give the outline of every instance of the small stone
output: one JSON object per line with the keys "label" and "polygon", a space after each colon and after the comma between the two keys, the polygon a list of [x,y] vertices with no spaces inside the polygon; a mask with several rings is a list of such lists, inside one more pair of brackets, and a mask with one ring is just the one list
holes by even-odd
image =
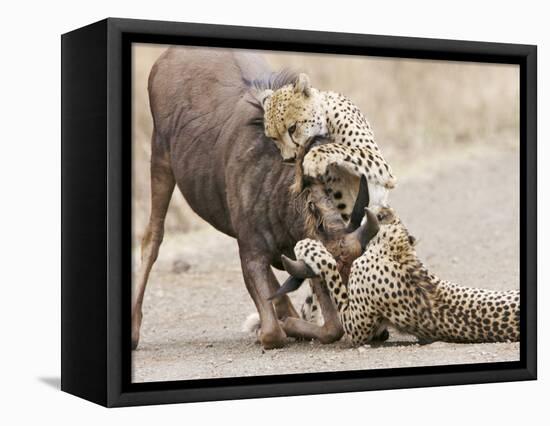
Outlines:
{"label": "small stone", "polygon": [[183,260],[179,259],[173,262],[172,267],[172,272],[175,273],[181,273],[189,271],[191,267],[191,265],[187,262]]}

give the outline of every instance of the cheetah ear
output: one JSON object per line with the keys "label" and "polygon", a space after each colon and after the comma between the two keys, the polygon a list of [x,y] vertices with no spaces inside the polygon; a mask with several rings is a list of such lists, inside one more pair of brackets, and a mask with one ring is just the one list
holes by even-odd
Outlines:
{"label": "cheetah ear", "polygon": [[303,73],[300,73],[297,78],[294,84],[294,92],[297,93],[303,93],[308,98],[311,94],[311,85],[310,80],[307,74]]}
{"label": "cheetah ear", "polygon": [[263,109],[265,111],[271,98],[273,94],[273,90],[269,89],[267,89],[260,92],[258,93],[256,97]]}
{"label": "cheetah ear", "polygon": [[377,218],[381,223],[386,224],[390,223],[396,219],[396,215],[393,209],[389,207],[384,207],[377,213]]}

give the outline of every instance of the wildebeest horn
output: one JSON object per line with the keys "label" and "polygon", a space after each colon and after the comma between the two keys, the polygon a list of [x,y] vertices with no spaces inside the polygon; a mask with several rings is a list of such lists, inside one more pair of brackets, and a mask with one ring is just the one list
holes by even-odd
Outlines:
{"label": "wildebeest horn", "polygon": [[302,284],[305,280],[305,278],[298,278],[290,276],[278,290],[272,296],[267,299],[271,300],[297,290]]}
{"label": "wildebeest horn", "polygon": [[306,278],[312,278],[317,275],[311,269],[303,260],[295,261],[283,255],[281,257],[283,265],[286,271],[291,275],[277,291],[277,292],[267,299],[270,300],[279,297],[296,290],[302,285]]}
{"label": "wildebeest horn", "polygon": [[369,194],[368,183],[366,177],[362,174],[360,181],[358,194],[351,214],[350,221],[347,228],[348,232],[352,232],[356,230],[360,225],[365,212],[365,208],[368,207],[370,200]]}
{"label": "wildebeest horn", "polygon": [[372,211],[365,207],[365,212],[367,217],[367,221],[356,230],[354,232],[361,245],[362,250],[364,251],[367,245],[378,232],[380,227],[377,217]]}
{"label": "wildebeest horn", "polygon": [[282,262],[285,269],[289,274],[297,278],[301,278],[303,279],[308,278],[312,278],[316,276],[315,272],[302,260],[293,260],[289,258],[284,255],[281,255]]}

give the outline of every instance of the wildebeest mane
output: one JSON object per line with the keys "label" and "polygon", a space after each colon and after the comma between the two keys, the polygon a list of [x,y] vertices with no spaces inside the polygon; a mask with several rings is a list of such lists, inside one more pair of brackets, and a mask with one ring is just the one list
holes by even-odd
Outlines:
{"label": "wildebeest mane", "polygon": [[250,81],[245,79],[245,83],[250,87],[259,91],[270,89],[274,91],[283,87],[296,81],[298,75],[295,71],[285,68],[279,71],[268,73],[256,79]]}

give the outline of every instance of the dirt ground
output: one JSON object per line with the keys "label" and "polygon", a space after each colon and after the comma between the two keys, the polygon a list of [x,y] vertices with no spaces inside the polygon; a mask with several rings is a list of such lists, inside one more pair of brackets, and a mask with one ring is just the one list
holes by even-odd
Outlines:
{"label": "dirt ground", "polygon": [[[330,345],[289,340],[287,347],[279,350],[263,351],[253,335],[241,331],[243,321],[255,308],[246,290],[241,273],[236,241],[207,226],[200,230],[166,238],[151,276],[145,299],[141,341],[138,350],[133,353],[133,380],[137,382],[330,371],[505,361],[519,360],[519,343],[479,344],[450,344],[438,342],[422,346],[418,345],[415,338],[390,330],[391,339],[380,347],[352,348],[346,340]],[[419,240],[418,253],[427,266],[441,277],[464,285],[494,289],[516,289],[519,285],[519,157],[517,149],[505,146],[497,149],[480,148],[457,151],[452,154],[432,156],[427,163],[418,162],[399,168],[399,186],[391,193],[391,202],[412,233]],[[298,308],[304,296],[302,289],[292,297]],[[276,272],[281,280],[287,274]]]}

